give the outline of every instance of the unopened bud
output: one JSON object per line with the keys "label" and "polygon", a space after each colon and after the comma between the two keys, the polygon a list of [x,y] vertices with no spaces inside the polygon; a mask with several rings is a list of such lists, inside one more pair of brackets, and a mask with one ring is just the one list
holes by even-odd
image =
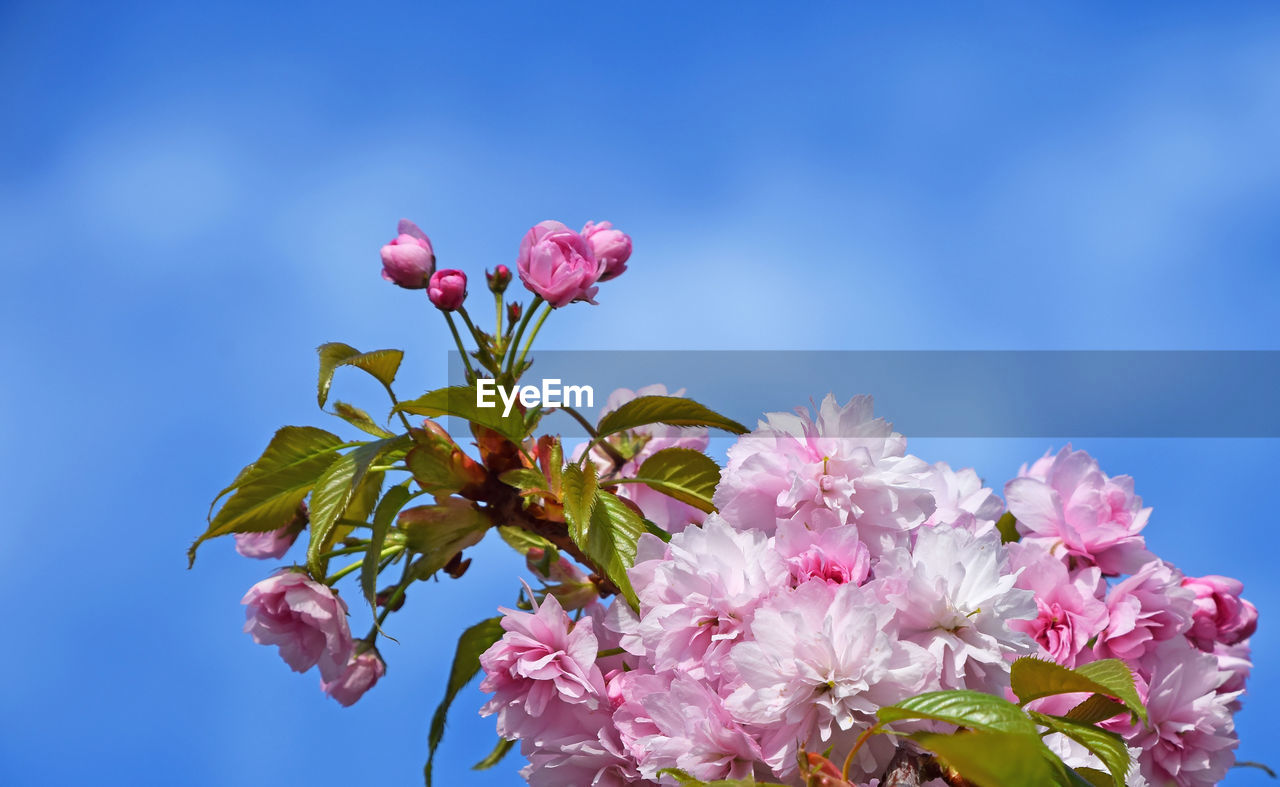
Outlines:
{"label": "unopened bud", "polygon": [[496,294],[502,294],[507,288],[512,278],[511,270],[506,265],[499,265],[491,274],[487,270],[485,274],[489,289]]}
{"label": "unopened bud", "polygon": [[521,304],[517,302],[511,302],[507,304],[507,312],[508,322],[513,325],[518,322],[521,316],[522,310]]}

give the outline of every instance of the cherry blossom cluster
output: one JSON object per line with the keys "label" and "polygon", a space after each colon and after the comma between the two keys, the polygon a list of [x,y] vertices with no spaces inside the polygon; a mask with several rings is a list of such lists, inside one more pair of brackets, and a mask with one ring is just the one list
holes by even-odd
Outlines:
{"label": "cherry blossom cluster", "polygon": [[[1029,654],[1074,667],[1102,658],[1120,658],[1133,669],[1150,718],[1146,726],[1118,716],[1105,725],[1123,736],[1136,761],[1129,785],[1215,785],[1234,761],[1234,716],[1251,665],[1248,641],[1258,617],[1238,581],[1219,576],[1189,577],[1149,552],[1141,533],[1150,516],[1127,476],[1108,477],[1089,454],[1067,448],[1032,463],[1004,488],[1007,505],[971,471],[907,455],[906,440],[873,412],[868,396],[841,405],[829,395],[815,413],[771,414],[731,448],[710,516],[634,483],[618,485],[655,523],[674,534],[667,543],[651,534],[641,536],[630,577],[639,608],[618,599],[605,608],[567,559],[535,573],[552,587],[527,610],[504,609],[505,636],[482,656],[483,690],[494,694],[482,712],[496,716],[498,734],[519,741],[529,764],[522,773],[531,785],[641,785],[678,783],[665,769],[678,769],[701,780],[752,778],[796,783],[798,752],[828,751],[840,763],[881,707],[931,689],[970,689],[1009,697],[1009,664]],[[605,455],[590,457],[605,472],[627,478],[651,451],[675,445],[703,448],[706,436],[654,427],[637,435],[629,463],[616,468]],[[850,772],[857,784],[876,785],[901,741],[876,735],[856,751]],[[1053,734],[1046,740],[1069,766],[1102,767],[1083,747]],[[1034,705],[1045,713],[1064,713],[1087,695],[1058,695]],[[608,410],[637,394],[624,390],[611,399]]]}

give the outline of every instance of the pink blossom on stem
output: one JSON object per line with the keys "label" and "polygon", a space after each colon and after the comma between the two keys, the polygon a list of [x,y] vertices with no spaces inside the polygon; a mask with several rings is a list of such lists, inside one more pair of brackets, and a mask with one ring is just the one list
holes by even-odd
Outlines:
{"label": "pink blossom on stem", "polygon": [[1191,625],[1194,606],[1194,594],[1181,586],[1182,576],[1176,569],[1160,560],[1153,560],[1142,567],[1138,572],[1114,585],[1107,594],[1105,602],[1108,610],[1108,625],[1098,636],[1094,649],[1099,658],[1116,657],[1135,664],[1156,644],[1185,633]]}
{"label": "pink blossom on stem", "polygon": [[411,221],[401,218],[398,228],[398,236],[383,247],[380,252],[383,265],[382,277],[386,280],[408,289],[421,289],[427,287],[435,267],[435,256],[429,238]]}
{"label": "pink blossom on stem", "polygon": [[1033,620],[1015,619],[1009,622],[1010,627],[1030,635],[1046,655],[1063,666],[1076,667],[1083,653],[1086,662],[1093,658],[1086,650],[1087,643],[1102,631],[1108,621],[1108,608],[1096,595],[1101,583],[1100,569],[1093,567],[1085,568],[1071,576],[1063,562],[1035,544],[1013,543],[1008,546],[1013,566],[1021,570],[1016,586],[1033,592],[1038,615]]}
{"label": "pink blossom on stem", "polygon": [[1049,549],[1100,567],[1104,574],[1114,575],[1134,572],[1151,558],[1140,532],[1146,525],[1150,511],[1134,493],[1132,478],[1125,476],[1109,477],[1100,470],[1096,461],[1084,451],[1073,451],[1067,445],[1051,461],[1041,460],[1022,476],[1009,482],[1005,489],[1009,510],[1017,519],[1026,541],[1041,541]]}
{"label": "pink blossom on stem", "polygon": [[258,644],[277,645],[281,656],[294,671],[303,672],[318,664],[323,681],[337,680],[346,667],[353,645],[346,618],[347,606],[326,586],[312,580],[302,572],[285,569],[255,584],[244,596],[241,603],[246,605],[246,623],[244,629]]}
{"label": "pink blossom on stem", "polygon": [[428,287],[428,295],[432,304],[442,311],[454,311],[461,307],[466,297],[467,291],[467,278],[464,272],[456,269],[444,269],[435,272],[430,279]]}
{"label": "pink blossom on stem", "polygon": [[1236,579],[1215,575],[1209,575],[1204,577],[1183,579],[1182,586],[1195,594],[1195,606],[1192,626],[1187,635],[1200,650],[1213,651],[1215,643],[1233,645],[1251,636],[1257,628],[1257,610],[1253,604],[1242,598],[1243,584]]}
{"label": "pink blossom on stem", "polygon": [[517,259],[517,268],[520,278],[527,288],[544,299],[554,308],[560,308],[579,299],[595,304],[593,298],[598,289],[593,286],[599,277],[600,267],[590,243],[578,233],[555,221],[543,221],[529,230],[522,240]]}
{"label": "pink blossom on stem", "polygon": [[386,667],[379,654],[373,648],[352,656],[341,674],[333,681],[322,681],[322,688],[325,693],[332,697],[345,707],[349,707],[357,701],[385,675]]}
{"label": "pink blossom on stem", "polygon": [[627,262],[632,252],[632,242],[629,236],[613,227],[609,221],[599,222],[589,222],[584,226],[581,234],[590,244],[601,269],[598,281],[603,282],[613,279],[625,272]]}
{"label": "pink blossom on stem", "polygon": [[296,540],[300,531],[291,524],[277,530],[251,533],[234,533],[235,547],[237,552],[243,556],[258,559],[272,559],[282,557]]}
{"label": "pink blossom on stem", "polygon": [[575,623],[569,619],[557,599],[549,594],[531,613],[502,608],[504,636],[479,658],[486,675],[480,688],[495,695],[482,709],[482,715],[498,714],[497,725],[499,734],[509,738],[526,738],[540,735],[553,737],[578,728],[582,712],[597,710],[605,700],[605,687],[602,674],[595,662],[598,646],[591,616],[584,617]]}

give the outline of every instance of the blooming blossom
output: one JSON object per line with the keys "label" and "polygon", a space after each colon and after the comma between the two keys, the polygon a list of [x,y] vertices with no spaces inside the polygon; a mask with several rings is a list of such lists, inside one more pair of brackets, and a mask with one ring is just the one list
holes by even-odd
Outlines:
{"label": "blooming blossom", "polygon": [[346,618],[347,605],[326,586],[312,580],[302,572],[285,569],[253,585],[240,602],[246,606],[246,623],[244,629],[259,644],[276,645],[282,658],[295,672],[303,672],[318,664],[323,681],[333,681],[338,679],[346,667],[353,645]]}

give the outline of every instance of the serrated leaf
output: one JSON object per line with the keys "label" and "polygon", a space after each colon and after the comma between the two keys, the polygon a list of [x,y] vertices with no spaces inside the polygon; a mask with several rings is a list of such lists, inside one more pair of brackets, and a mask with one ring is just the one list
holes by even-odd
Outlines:
{"label": "serrated leaf", "polygon": [[343,516],[361,488],[369,469],[382,457],[403,454],[412,440],[407,434],[393,438],[366,443],[339,457],[328,467],[317,481],[311,499],[311,537],[307,553],[308,569],[317,577],[323,576],[326,568],[320,556],[331,542],[332,531]]}
{"label": "serrated leaf", "polygon": [[[598,489],[595,504],[590,513],[590,524],[582,539],[574,539],[576,543],[598,569],[604,572],[634,609],[638,609],[638,600],[627,575],[627,570],[634,564],[637,538],[646,531],[643,519],[614,494]],[[570,534],[572,538],[575,530],[571,525]],[[569,478],[567,467],[565,481]]]}
{"label": "serrated leaf", "polygon": [[977,730],[1035,735],[1036,729],[1024,710],[1006,700],[989,694],[966,690],[950,690],[924,693],[878,709],[877,714],[880,721],[886,723],[909,719],[927,719],[940,721]]}
{"label": "serrated leaf", "polygon": [[1117,715],[1126,712],[1125,706],[1101,694],[1094,694],[1070,710],[1065,716],[1065,718],[1085,724],[1092,724],[1112,718]]}
{"label": "serrated leaf", "polygon": [[321,408],[325,407],[334,374],[339,366],[352,366],[362,369],[389,388],[392,383],[403,358],[403,351],[394,349],[377,350],[364,353],[342,342],[326,343],[317,348],[319,359],[319,372],[317,392],[318,403]]}
{"label": "serrated leaf", "polygon": [[1023,704],[1046,696],[1079,692],[1098,693],[1119,699],[1133,715],[1145,722],[1148,717],[1134,686],[1132,674],[1124,663],[1116,659],[1105,659],[1087,664],[1073,670],[1043,659],[1024,657],[1015,661],[1011,668],[1011,687]]}
{"label": "serrated leaf", "polygon": [[395,409],[406,413],[429,417],[437,417],[445,415],[462,418],[474,424],[490,429],[514,443],[521,444],[527,435],[522,414],[514,409],[508,416],[503,417],[501,402],[493,407],[478,407],[475,385],[450,387],[429,392],[416,399],[399,403]]}
{"label": "serrated leaf", "polygon": [[456,553],[479,542],[491,525],[490,519],[462,498],[445,498],[435,505],[421,506],[401,511],[398,522],[400,529],[405,532],[406,542],[410,549],[422,555],[415,569],[417,577],[425,579],[443,568]]}
{"label": "serrated leaf", "polygon": [[491,768],[499,763],[513,747],[516,742],[514,739],[499,738],[493,750],[484,759],[472,766],[472,770],[485,770]]}
{"label": "serrated leaf", "polygon": [[1016,519],[1012,513],[1006,511],[996,522],[997,529],[1001,536],[1002,543],[1018,542],[1021,536],[1016,527]]}
{"label": "serrated leaf", "polygon": [[582,547],[589,535],[592,512],[597,504],[597,471],[594,464],[588,461],[583,468],[572,464],[565,468],[561,480],[561,502],[564,509],[565,519],[571,538]]}
{"label": "serrated leaf", "polygon": [[449,495],[461,489],[467,483],[466,479],[460,476],[452,456],[453,448],[433,443],[421,443],[412,448],[406,456],[405,463],[416,480],[423,489],[435,495]]}
{"label": "serrated leaf", "polygon": [[1038,723],[1064,735],[1083,745],[1103,762],[1114,781],[1118,784],[1124,784],[1130,765],[1130,757],[1123,739],[1118,735],[1089,724],[1080,723],[1061,717],[1033,712],[1029,715]]}
{"label": "serrated leaf", "polygon": [[378,566],[391,521],[413,495],[405,485],[396,485],[391,488],[377,505],[371,524],[371,537],[362,562],[360,580],[362,593],[376,614],[376,602]]}
{"label": "serrated leaf", "polygon": [[480,669],[479,656],[501,638],[504,632],[500,624],[500,618],[495,617],[480,622],[465,630],[459,639],[444,697],[433,715],[429,733],[429,756],[424,768],[425,786],[432,787],[432,769],[435,753],[444,736],[446,718],[449,707],[463,687],[473,679]]}
{"label": "serrated leaf", "polygon": [[333,461],[333,454],[347,443],[337,436],[318,428],[286,426],[277,431],[259,459],[243,469],[230,487],[219,494],[219,498],[230,490],[235,492],[211,520],[208,528],[192,545],[188,551],[189,565],[194,563],[196,551],[201,543],[211,538],[237,532],[263,532],[278,529],[291,521],[299,505],[328,465]]}
{"label": "serrated leaf", "polygon": [[682,397],[660,396],[642,396],[627,402],[603,417],[598,424],[598,436],[603,437],[622,431],[642,426],[659,423],[675,426],[697,426],[718,428],[735,434],[743,434],[749,431],[745,426],[717,413],[694,400]]}
{"label": "serrated leaf", "polygon": [[379,438],[389,438],[395,435],[377,424],[367,412],[360,408],[342,401],[335,401],[334,408],[334,414],[341,418],[362,431]]}
{"label": "serrated leaf", "polygon": [[658,451],[645,460],[632,480],[645,484],[653,489],[708,513],[716,511],[711,499],[720,480],[720,469],[714,460],[700,451],[686,448],[674,447]]}
{"label": "serrated leaf", "polygon": [[556,550],[555,546],[548,540],[525,529],[513,526],[498,526],[498,532],[500,537],[519,554],[527,556],[530,550],[536,548],[548,552]]}
{"label": "serrated leaf", "polygon": [[957,772],[965,779],[980,787],[997,787],[1057,785],[1063,784],[1065,774],[1060,762],[1043,744],[1036,734],[975,731],[948,735],[924,732],[912,734],[911,738]]}

